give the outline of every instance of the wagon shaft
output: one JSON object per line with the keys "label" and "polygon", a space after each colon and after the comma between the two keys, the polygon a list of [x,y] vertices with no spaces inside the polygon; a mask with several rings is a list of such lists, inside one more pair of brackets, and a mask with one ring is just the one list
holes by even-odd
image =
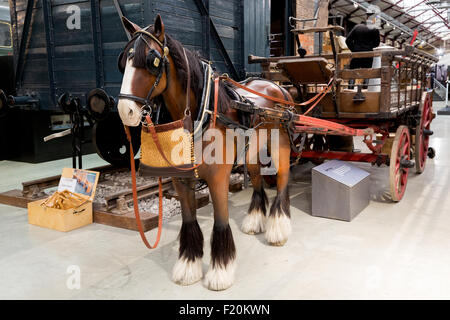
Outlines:
{"label": "wagon shaft", "polygon": [[374,134],[374,130],[371,128],[361,129],[357,129],[346,126],[335,122],[302,115],[294,115],[293,123],[295,124],[296,132],[305,132],[325,134],[341,135],[352,136],[362,136]]}
{"label": "wagon shaft", "polygon": [[354,128],[331,121],[308,116],[300,115],[292,112],[292,111],[280,108],[281,109],[275,109],[263,107],[254,104],[238,102],[234,102],[231,106],[236,109],[246,112],[259,115],[270,120],[280,121],[286,124],[292,124],[295,133],[308,133],[353,136],[364,136],[373,134],[374,130],[371,128],[360,129]]}

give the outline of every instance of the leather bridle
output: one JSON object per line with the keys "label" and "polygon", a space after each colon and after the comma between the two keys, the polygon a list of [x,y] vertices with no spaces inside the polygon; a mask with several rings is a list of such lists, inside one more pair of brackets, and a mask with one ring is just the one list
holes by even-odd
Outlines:
{"label": "leather bridle", "polygon": [[[169,53],[169,49],[166,44],[166,37],[164,37],[164,41],[162,44],[156,36],[145,30],[139,30],[134,33],[140,37],[145,42],[149,50],[153,50],[148,42],[142,35],[146,35],[156,42],[163,52],[162,60],[160,57],[155,57],[152,62],[153,66],[157,68],[157,73],[155,81],[152,87],[147,94],[146,98],[139,97],[135,95],[129,94],[125,94],[121,93],[117,96],[119,100],[124,99],[131,100],[136,102],[142,104],[141,109],[141,123],[146,126],[146,120],[147,116],[151,116],[153,111],[152,104],[152,94],[159,84],[165,71],[166,71],[166,77],[168,82],[169,76],[169,62],[168,57]],[[163,92],[167,89],[168,83],[167,83],[165,88]],[[147,64],[147,70],[149,67]]]}

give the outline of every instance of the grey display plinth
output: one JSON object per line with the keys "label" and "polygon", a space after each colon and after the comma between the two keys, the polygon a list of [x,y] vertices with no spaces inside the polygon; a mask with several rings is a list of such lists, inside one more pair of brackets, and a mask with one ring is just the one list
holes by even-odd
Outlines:
{"label": "grey display plinth", "polygon": [[450,106],[447,105],[447,106],[437,111],[437,114],[440,115],[450,115]]}
{"label": "grey display plinth", "polygon": [[350,221],[364,209],[369,204],[370,198],[370,174],[367,172],[349,163],[337,160],[333,160],[324,163],[312,169],[312,215],[315,216]]}

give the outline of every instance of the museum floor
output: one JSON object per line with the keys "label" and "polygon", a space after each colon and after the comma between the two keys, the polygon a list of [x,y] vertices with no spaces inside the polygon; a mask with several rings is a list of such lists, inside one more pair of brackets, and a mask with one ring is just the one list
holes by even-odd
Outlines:
{"label": "museum floor", "polygon": [[[397,298],[416,299],[450,299],[450,116],[437,116],[432,126],[435,133],[430,142],[437,154],[434,160],[429,160],[424,174],[410,173],[406,194],[400,203],[395,204],[383,199],[388,187],[388,167],[379,168],[364,164],[357,164],[371,173],[373,199],[368,207],[351,222],[343,222],[310,216],[311,194],[309,166],[298,167],[292,176],[293,182],[290,189],[293,233],[284,248],[267,246],[263,235],[251,236],[242,233],[239,229],[251,197],[251,188],[235,194],[230,197],[231,223],[237,249],[237,267],[235,285],[224,292],[208,291],[200,282],[188,287],[178,286],[170,281],[171,270],[177,258],[177,235],[182,221],[178,215],[164,225],[161,243],[156,250],[150,251],[143,245],[137,232],[95,224],[67,233],[63,233],[28,225],[26,209],[0,205],[0,299],[393,299]],[[69,159],[34,165],[0,160],[0,192],[19,187],[21,182],[60,173],[63,167],[72,165]],[[209,261],[209,241],[212,228],[212,205],[199,209],[198,216],[205,238],[204,271]],[[79,266],[81,273],[81,289],[69,289],[67,285],[70,275],[67,271],[71,265]],[[85,157],[84,164],[86,168],[104,164],[95,154]],[[153,240],[157,231],[153,230],[146,234]],[[434,110],[442,107],[444,103],[435,103]],[[273,197],[274,191],[268,189],[268,195]]]}

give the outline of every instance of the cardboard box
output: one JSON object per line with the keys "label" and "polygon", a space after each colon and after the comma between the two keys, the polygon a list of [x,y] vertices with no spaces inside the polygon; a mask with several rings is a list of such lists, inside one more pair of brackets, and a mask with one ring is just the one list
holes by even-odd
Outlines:
{"label": "cardboard box", "polygon": [[312,215],[315,216],[350,221],[356,216],[369,204],[370,198],[370,174],[362,169],[356,167],[349,163],[337,160],[333,160],[324,163],[312,169]]}
{"label": "cardboard box", "polygon": [[68,168],[64,168],[58,188],[60,192],[66,190],[73,192],[86,199],[86,201],[77,207],[71,208],[65,210],[48,207],[43,204],[46,199],[36,201],[28,203],[28,222],[34,225],[52,229],[65,232],[76,229],[89,224],[93,223],[93,208],[92,203],[95,196],[95,192],[99,176],[99,172]]}

